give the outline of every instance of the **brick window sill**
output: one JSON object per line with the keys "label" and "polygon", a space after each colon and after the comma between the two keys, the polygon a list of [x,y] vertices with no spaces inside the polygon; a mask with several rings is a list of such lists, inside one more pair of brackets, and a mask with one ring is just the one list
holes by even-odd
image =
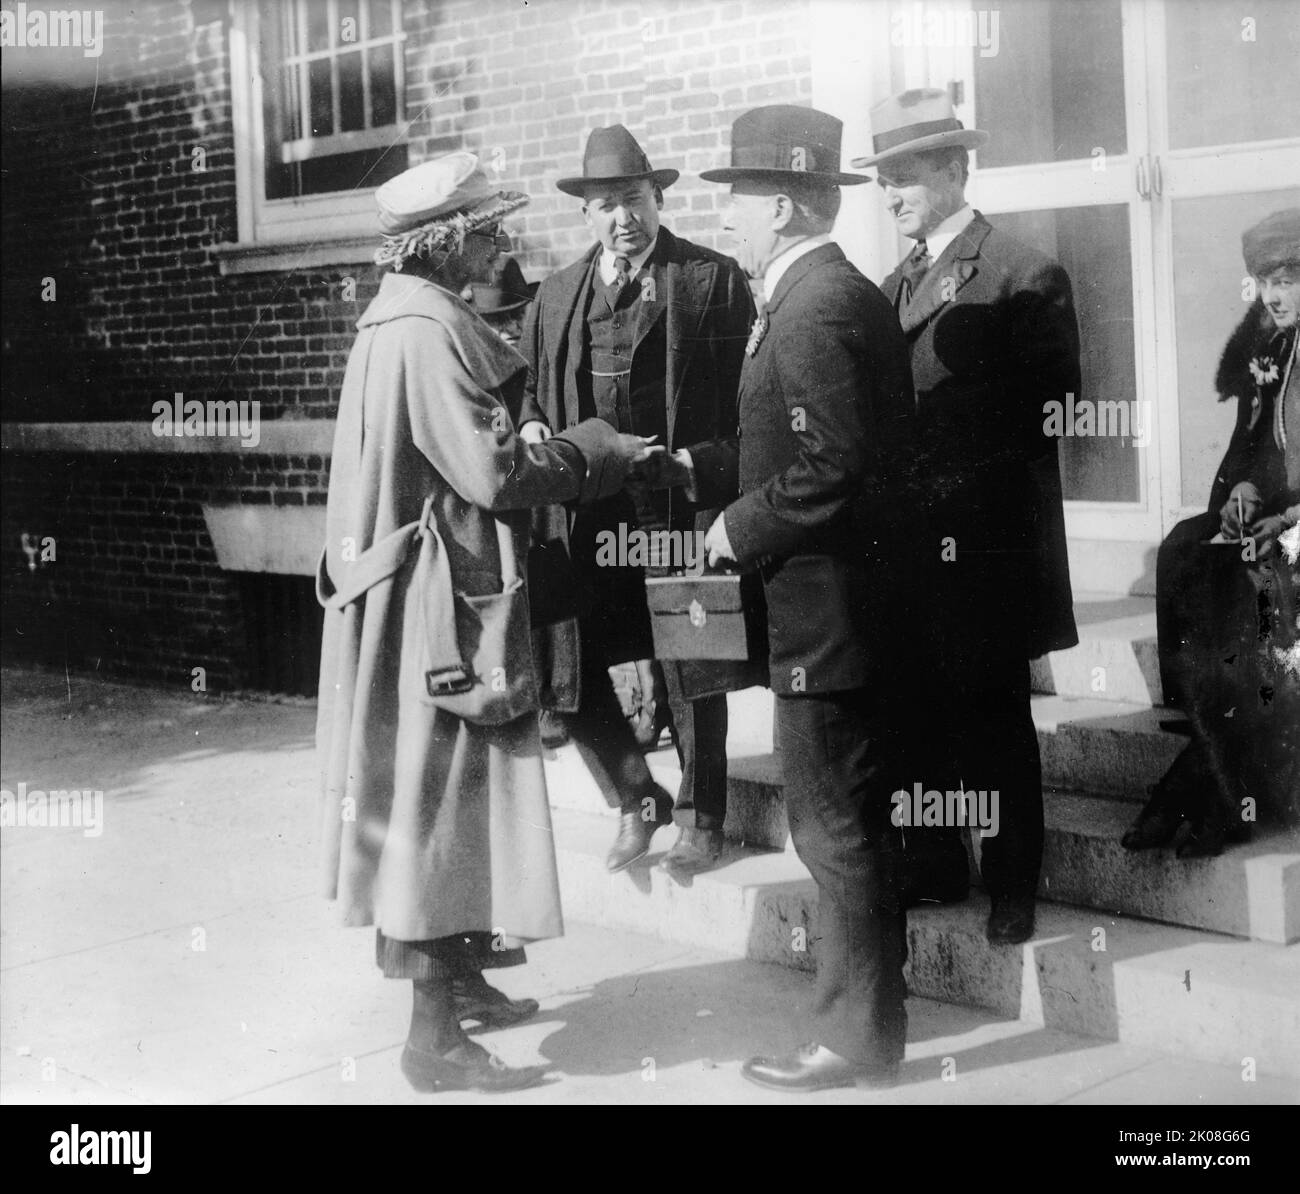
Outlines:
{"label": "brick window sill", "polygon": [[377,233],[326,240],[283,242],[250,242],[226,243],[215,246],[213,251],[222,275],[280,272],[340,265],[373,265],[373,257],[380,240]]}

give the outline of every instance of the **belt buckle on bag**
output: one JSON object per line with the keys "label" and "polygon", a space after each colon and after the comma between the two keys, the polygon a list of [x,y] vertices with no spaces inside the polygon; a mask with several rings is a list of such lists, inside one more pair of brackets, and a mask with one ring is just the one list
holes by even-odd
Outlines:
{"label": "belt buckle on bag", "polygon": [[707,621],[707,614],[698,599],[693,599],[688,608],[688,614],[689,620],[692,626],[698,629],[703,628]]}
{"label": "belt buckle on bag", "polygon": [[426,672],[426,683],[428,694],[431,698],[446,697],[467,692],[474,686],[474,679],[465,665],[461,663],[453,666]]}

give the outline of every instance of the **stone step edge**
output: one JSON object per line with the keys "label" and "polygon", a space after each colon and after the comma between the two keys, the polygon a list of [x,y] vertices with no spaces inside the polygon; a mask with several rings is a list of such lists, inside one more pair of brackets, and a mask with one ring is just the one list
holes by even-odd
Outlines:
{"label": "stone step edge", "polygon": [[[1128,1040],[1175,1054],[1189,1051],[1208,1060],[1232,1063],[1249,1050],[1266,1056],[1260,1071],[1300,1075],[1300,1009],[1290,995],[1294,983],[1288,972],[1284,995],[1262,966],[1284,958],[1300,984],[1300,955],[1288,948],[1040,900],[1035,940],[1020,948],[989,946],[983,935],[989,903],[980,893],[964,903],[909,912],[909,988],[914,995],[985,1008],[1037,1024],[1109,1039]],[[651,865],[667,847],[653,848],[649,859],[616,876],[603,872],[608,820],[566,810],[554,814],[562,891],[572,919],[625,928],[666,939],[805,970],[813,969],[815,885],[794,855],[728,846],[724,866],[681,887]],[[1215,1003],[1207,1015],[1180,1025],[1191,1041],[1166,1039],[1157,1016],[1154,1025],[1143,1020],[1151,986],[1171,990],[1178,968],[1197,971],[1198,1006]],[[1091,949],[1098,930],[1127,944],[1123,957]],[[1071,991],[1071,982],[1095,986],[1098,969],[1111,973],[1113,990]],[[1122,985],[1127,1019],[1112,1017]],[[594,882],[600,890],[594,902],[581,897]],[[1285,1036],[1281,1051],[1269,1033],[1275,1028]],[[1252,1019],[1242,1014],[1253,1005],[1260,1014]],[[800,928],[808,948],[798,949]]]}

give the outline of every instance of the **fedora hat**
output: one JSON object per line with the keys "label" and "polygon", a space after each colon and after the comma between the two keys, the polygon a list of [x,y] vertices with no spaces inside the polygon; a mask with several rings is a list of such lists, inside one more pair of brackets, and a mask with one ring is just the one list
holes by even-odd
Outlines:
{"label": "fedora hat", "polygon": [[582,176],[561,178],[556,185],[561,191],[579,198],[585,197],[585,187],[627,180],[649,179],[661,188],[669,186],[679,178],[679,171],[672,169],[654,170],[638,142],[622,124],[595,128],[589,136],[584,155]]}
{"label": "fedora hat", "polygon": [[966,129],[955,116],[949,91],[937,88],[919,88],[906,91],[877,103],[869,110],[874,152],[870,155],[852,159],[855,168],[869,167],[897,157],[947,147],[975,148],[989,141],[989,133],[976,129]]}
{"label": "fedora hat", "polygon": [[523,309],[535,296],[539,283],[528,283],[515,257],[508,257],[494,279],[489,283],[472,283],[474,309],[482,316],[493,316],[510,314]]}
{"label": "fedora hat", "polygon": [[450,247],[458,251],[464,236],[497,222],[530,201],[524,193],[496,190],[480,167],[478,156],[468,151],[453,151],[407,170],[380,186],[375,193],[383,242],[375,257],[376,263],[400,269],[404,260]]}
{"label": "fedora hat", "polygon": [[731,166],[702,172],[700,178],[713,182],[729,182],[741,179],[790,179],[796,177],[829,185],[854,185],[870,181],[862,176],[842,173],[840,169],[842,121],[816,109],[792,105],[770,105],[749,110],[734,121],[731,136]]}

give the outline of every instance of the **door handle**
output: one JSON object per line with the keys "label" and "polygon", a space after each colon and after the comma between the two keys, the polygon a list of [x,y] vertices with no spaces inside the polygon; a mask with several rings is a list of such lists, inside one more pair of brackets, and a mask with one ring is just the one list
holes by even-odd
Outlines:
{"label": "door handle", "polygon": [[1150,189],[1148,181],[1146,156],[1139,156],[1136,163],[1136,185],[1139,196],[1144,199],[1150,199]]}
{"label": "door handle", "polygon": [[1157,155],[1153,160],[1153,169],[1152,176],[1154,193],[1158,197],[1163,196],[1163,177],[1161,159]]}

